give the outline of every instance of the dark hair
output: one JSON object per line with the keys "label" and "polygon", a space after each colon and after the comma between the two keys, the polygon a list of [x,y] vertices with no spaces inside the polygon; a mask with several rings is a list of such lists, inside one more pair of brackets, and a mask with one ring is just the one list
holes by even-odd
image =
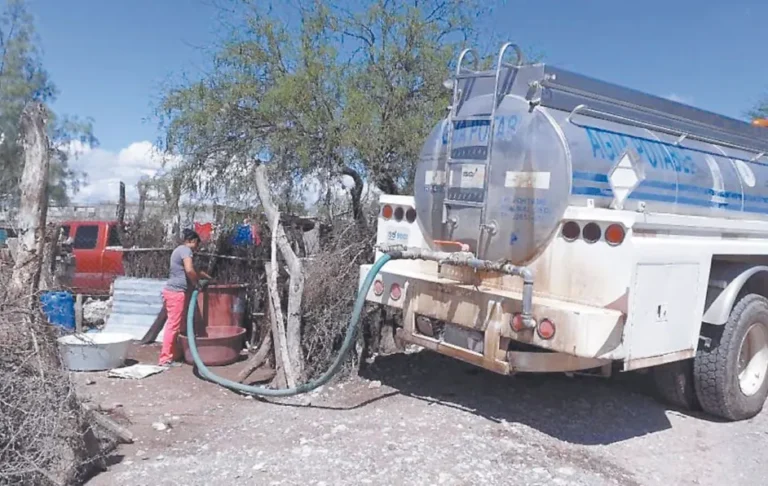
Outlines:
{"label": "dark hair", "polygon": [[183,232],[183,238],[184,242],[201,241],[201,239],[198,233],[194,231],[189,229],[185,229]]}

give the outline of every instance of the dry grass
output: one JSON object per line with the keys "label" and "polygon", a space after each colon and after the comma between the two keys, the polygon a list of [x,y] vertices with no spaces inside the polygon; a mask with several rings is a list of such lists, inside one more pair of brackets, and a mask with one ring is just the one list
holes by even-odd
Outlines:
{"label": "dry grass", "polygon": [[[0,297],[0,484],[26,485],[75,484],[95,461],[99,452],[99,445],[88,429],[87,418],[81,408],[68,372],[62,366],[56,340],[58,331],[46,321],[40,313],[32,308],[31,299],[11,299],[5,292]],[[7,279],[11,269],[0,266],[0,275]],[[88,436],[92,437],[90,451],[86,445]],[[0,288],[7,289],[6,282],[0,282]]]}
{"label": "dry grass", "polygon": [[[305,288],[303,304],[303,317],[302,342],[305,359],[305,371],[307,378],[311,379],[320,375],[330,366],[343,340],[351,315],[357,292],[360,265],[372,261],[375,234],[370,229],[361,229],[349,223],[344,227],[333,228],[328,237],[324,239],[320,252],[305,264]],[[357,370],[356,358],[362,353],[360,349],[364,335],[358,333],[358,355],[351,357],[349,364],[342,370],[341,375],[346,375]]]}

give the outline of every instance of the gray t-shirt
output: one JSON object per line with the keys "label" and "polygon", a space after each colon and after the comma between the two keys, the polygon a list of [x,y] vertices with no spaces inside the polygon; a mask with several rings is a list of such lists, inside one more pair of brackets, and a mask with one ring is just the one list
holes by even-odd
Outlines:
{"label": "gray t-shirt", "polygon": [[187,279],[183,262],[183,258],[192,257],[193,253],[191,249],[185,245],[179,245],[172,253],[170,259],[170,271],[169,278],[166,284],[166,289],[174,291],[186,291],[187,287]]}

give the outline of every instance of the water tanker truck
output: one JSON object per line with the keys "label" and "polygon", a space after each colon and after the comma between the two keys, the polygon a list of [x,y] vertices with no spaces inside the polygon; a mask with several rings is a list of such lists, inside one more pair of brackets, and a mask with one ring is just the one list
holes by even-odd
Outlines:
{"label": "water tanker truck", "polygon": [[[377,257],[391,255],[366,293],[366,300],[402,311],[396,334],[403,341],[500,373],[651,370],[661,396],[679,407],[696,408],[729,420],[748,419],[761,411],[768,392],[768,123],[761,119],[750,124],[543,64],[527,64],[516,45],[504,44],[494,69],[476,70],[474,50],[462,51],[447,87],[454,92],[448,116],[434,127],[421,152],[412,196],[381,195],[377,232]],[[361,282],[369,275],[371,265],[361,266]]]}

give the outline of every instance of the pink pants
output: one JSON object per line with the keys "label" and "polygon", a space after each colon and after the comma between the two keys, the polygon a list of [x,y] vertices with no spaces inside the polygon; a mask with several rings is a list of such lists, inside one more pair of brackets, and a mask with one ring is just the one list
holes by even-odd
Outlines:
{"label": "pink pants", "polygon": [[162,294],[167,313],[167,319],[164,328],[164,333],[161,353],[159,359],[159,365],[167,364],[177,359],[178,353],[176,344],[181,328],[184,317],[186,305],[186,293],[182,291],[174,291],[163,289]]}

